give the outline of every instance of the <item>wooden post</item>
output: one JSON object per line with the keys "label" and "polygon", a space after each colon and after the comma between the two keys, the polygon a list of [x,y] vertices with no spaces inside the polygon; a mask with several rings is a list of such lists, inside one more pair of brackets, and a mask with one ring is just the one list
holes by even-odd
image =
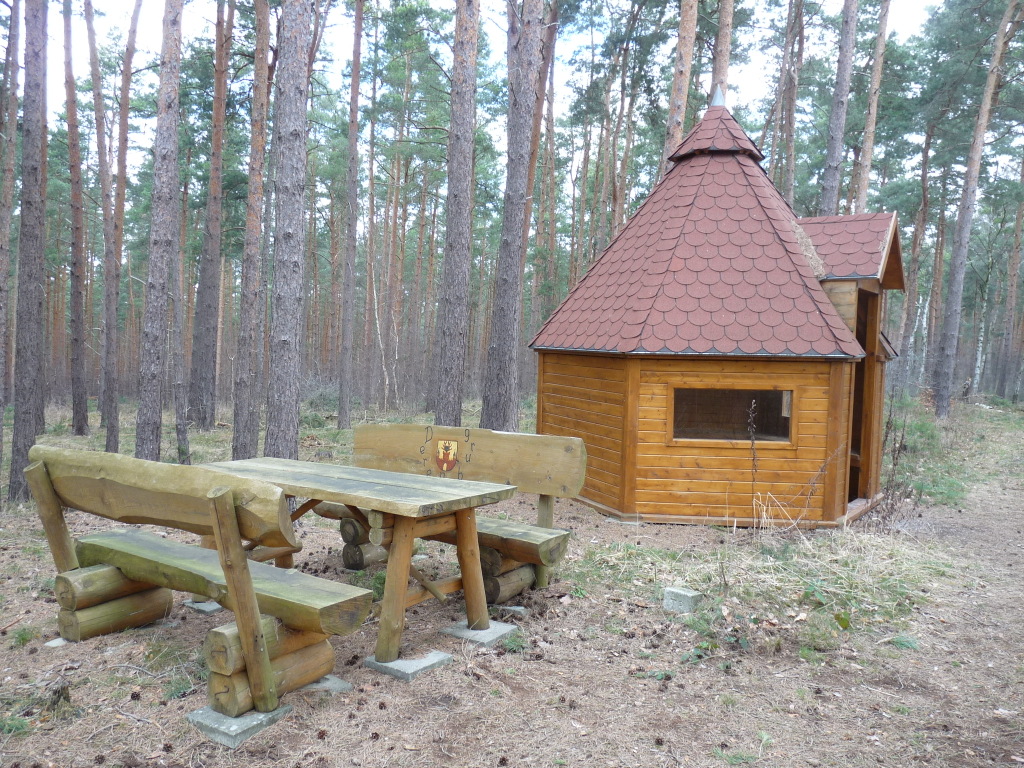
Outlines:
{"label": "wooden post", "polygon": [[388,560],[388,551],[377,545],[370,543],[363,544],[345,544],[342,550],[342,557],[345,568],[352,570],[363,570],[371,564]]}
{"label": "wooden post", "polygon": [[[275,658],[269,667],[275,689],[283,694],[318,680],[331,672],[335,663],[334,648],[327,639]],[[208,681],[208,697],[211,709],[230,717],[237,717],[254,708],[255,698],[250,679],[242,672],[227,675],[211,672]]]}
{"label": "wooden post", "polygon": [[[213,550],[217,550],[217,541],[215,536],[211,535],[201,535],[199,546],[204,549]],[[197,593],[193,593],[191,596],[191,600],[197,603],[201,603],[209,600],[209,597],[205,595]]]}
{"label": "wooden post", "polygon": [[353,518],[345,518],[340,520],[339,527],[340,533],[346,544],[358,545],[367,543],[369,541],[368,530],[358,521]]}
{"label": "wooden post", "polygon": [[74,642],[135,627],[143,626],[168,616],[173,607],[173,595],[170,590],[163,588],[156,588],[129,595],[83,609],[74,611],[62,609],[58,612],[58,626],[62,639]]}
{"label": "wooden post", "polygon": [[494,577],[489,577],[484,580],[486,596],[489,604],[500,604],[517,595],[534,584],[535,574],[534,569],[540,566],[525,565]]}
{"label": "wooden post", "polygon": [[31,493],[36,501],[39,515],[58,573],[77,569],[79,565],[73,541],[66,524],[62,506],[52,486],[46,468],[42,462],[36,460],[24,469],[24,474]]}
{"label": "wooden post", "polygon": [[116,567],[109,565],[96,565],[60,573],[55,579],[54,592],[58,605],[62,608],[70,611],[81,610],[138,592],[153,588],[153,584],[129,579]]}
{"label": "wooden post", "polygon": [[[554,520],[554,496],[546,494],[541,494],[538,499],[537,514],[537,525],[546,528],[553,528]],[[538,566],[535,570],[535,586],[538,588],[546,588],[550,582],[551,568],[547,566]]]}
{"label": "wooden post", "polygon": [[[245,670],[246,666],[237,624],[231,623],[207,631],[203,646],[203,654],[210,672],[229,676]],[[328,636],[320,633],[292,630],[273,617],[263,615],[261,619],[261,626],[269,655],[272,661],[311,645],[327,640]]]}
{"label": "wooden post", "polygon": [[467,627],[472,630],[483,630],[489,628],[489,620],[485,593],[480,563],[479,542],[477,536],[475,510],[473,508],[455,511],[457,537],[457,556],[462,576],[464,596],[466,604]]}
{"label": "wooden post", "polygon": [[385,588],[381,606],[380,625],[375,652],[376,662],[387,663],[398,659],[402,631],[404,626],[405,603],[414,538],[415,518],[399,517],[394,521],[394,533],[389,556],[385,582]]}
{"label": "wooden post", "polygon": [[263,713],[277,709],[278,701],[273,674],[261,625],[261,619],[249,572],[248,562],[241,542],[231,489],[220,487],[210,491],[206,496],[212,503],[213,526],[221,563],[239,630],[239,636],[246,662],[246,672],[255,708]]}

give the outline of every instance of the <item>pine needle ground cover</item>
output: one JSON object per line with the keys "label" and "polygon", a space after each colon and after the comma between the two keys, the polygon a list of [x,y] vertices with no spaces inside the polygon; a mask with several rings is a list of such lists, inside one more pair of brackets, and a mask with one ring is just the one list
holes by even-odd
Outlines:
{"label": "pine needle ground cover", "polygon": [[[891,485],[901,503],[835,533],[616,523],[579,504],[558,502],[556,522],[573,531],[569,554],[551,587],[517,599],[527,612],[514,639],[489,650],[465,645],[438,631],[464,617],[460,599],[425,603],[409,610],[402,654],[420,655],[434,648],[453,654],[454,662],[408,684],[382,677],[361,666],[377,638],[373,620],[349,637],[335,639],[336,674],[356,686],[348,695],[296,692],[285,697],[295,710],[284,722],[231,751],[206,741],[186,723],[185,714],[204,705],[205,670],[196,651],[205,632],[229,619],[188,612],[179,595],[170,619],[149,627],[55,648],[45,645],[56,636],[52,565],[33,508],[7,506],[0,517],[0,765],[4,766],[267,766],[649,766],[990,766],[1024,761],[1024,655],[1021,651],[1019,585],[1024,536],[1018,521],[1024,480],[1024,412],[1002,403],[961,407],[948,422],[920,425],[931,434],[919,447],[908,442]],[[378,584],[382,565],[357,575],[341,568],[339,533],[325,521],[302,521],[299,567],[327,578]],[[302,457],[344,462],[351,437],[307,417]],[[706,595],[695,614],[664,611],[660,597],[666,586],[687,586]],[[422,550],[421,570],[443,577],[455,568],[451,549],[431,541]],[[193,448],[209,461],[227,457],[230,428],[194,436]],[[963,487],[949,504],[913,486],[921,479],[933,486],[952,470]],[[516,497],[487,513],[527,522],[536,518],[533,499]],[[39,439],[63,445],[92,445],[53,430]],[[309,409],[329,424],[327,409]]]}

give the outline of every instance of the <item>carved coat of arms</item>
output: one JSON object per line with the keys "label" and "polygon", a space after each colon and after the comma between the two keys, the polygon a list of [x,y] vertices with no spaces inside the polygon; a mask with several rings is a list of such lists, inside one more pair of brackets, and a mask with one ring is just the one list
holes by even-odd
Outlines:
{"label": "carved coat of arms", "polygon": [[439,440],[436,445],[435,462],[440,470],[444,472],[450,471],[455,467],[458,462],[457,456],[458,450],[458,442],[449,440]]}

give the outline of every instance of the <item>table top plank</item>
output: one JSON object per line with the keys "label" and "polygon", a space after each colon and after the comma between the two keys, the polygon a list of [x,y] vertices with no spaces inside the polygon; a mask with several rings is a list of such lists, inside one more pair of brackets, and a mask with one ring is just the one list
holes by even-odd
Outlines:
{"label": "table top plank", "polygon": [[410,517],[426,517],[496,502],[512,497],[516,486],[382,471],[339,465],[265,457],[203,464],[208,468],[237,476],[262,480],[280,487],[286,494],[358,506],[386,513]]}

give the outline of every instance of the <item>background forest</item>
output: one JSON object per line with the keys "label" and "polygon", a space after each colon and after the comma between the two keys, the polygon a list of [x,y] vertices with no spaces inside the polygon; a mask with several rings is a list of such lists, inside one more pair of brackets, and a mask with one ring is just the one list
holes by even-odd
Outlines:
{"label": "background forest", "polygon": [[[135,8],[104,2],[95,12],[123,15],[123,30],[97,40],[91,0],[0,0],[6,55],[0,92],[0,404],[13,403],[12,497],[24,493],[21,471],[48,404],[72,404],[74,432],[89,430],[88,413],[100,410],[108,450],[119,450],[118,404],[138,403],[136,456],[159,458],[161,411],[175,407],[180,461],[188,461],[188,430],[232,424],[235,458],[256,455],[264,423],[263,452],[295,457],[301,399],[328,401],[342,428],[366,409],[434,411],[440,423],[460,423],[463,401],[483,399],[481,426],[511,430],[536,386],[531,337],[659,180],[669,151],[704,112],[713,83],[725,88],[729,108],[766,155],[763,166],[800,216],[885,210],[899,213],[908,291],[889,300],[885,332],[901,356],[890,366],[890,386],[902,392],[932,391],[940,417],[952,396],[977,391],[1014,399],[1020,393],[1024,311],[1019,283],[1024,203],[1024,4],[1019,0],[946,0],[936,3],[918,35],[895,34],[887,0],[523,0],[500,16],[471,2],[292,0],[136,0]],[[140,5],[161,5],[164,49],[155,61],[135,53]],[[46,68],[64,57],[67,86],[60,115],[46,109]],[[89,51],[89,71],[75,71],[78,58],[51,50],[61,27],[66,50]],[[182,20],[210,19],[206,33],[181,41]],[[75,36],[84,16],[90,34]]]}

